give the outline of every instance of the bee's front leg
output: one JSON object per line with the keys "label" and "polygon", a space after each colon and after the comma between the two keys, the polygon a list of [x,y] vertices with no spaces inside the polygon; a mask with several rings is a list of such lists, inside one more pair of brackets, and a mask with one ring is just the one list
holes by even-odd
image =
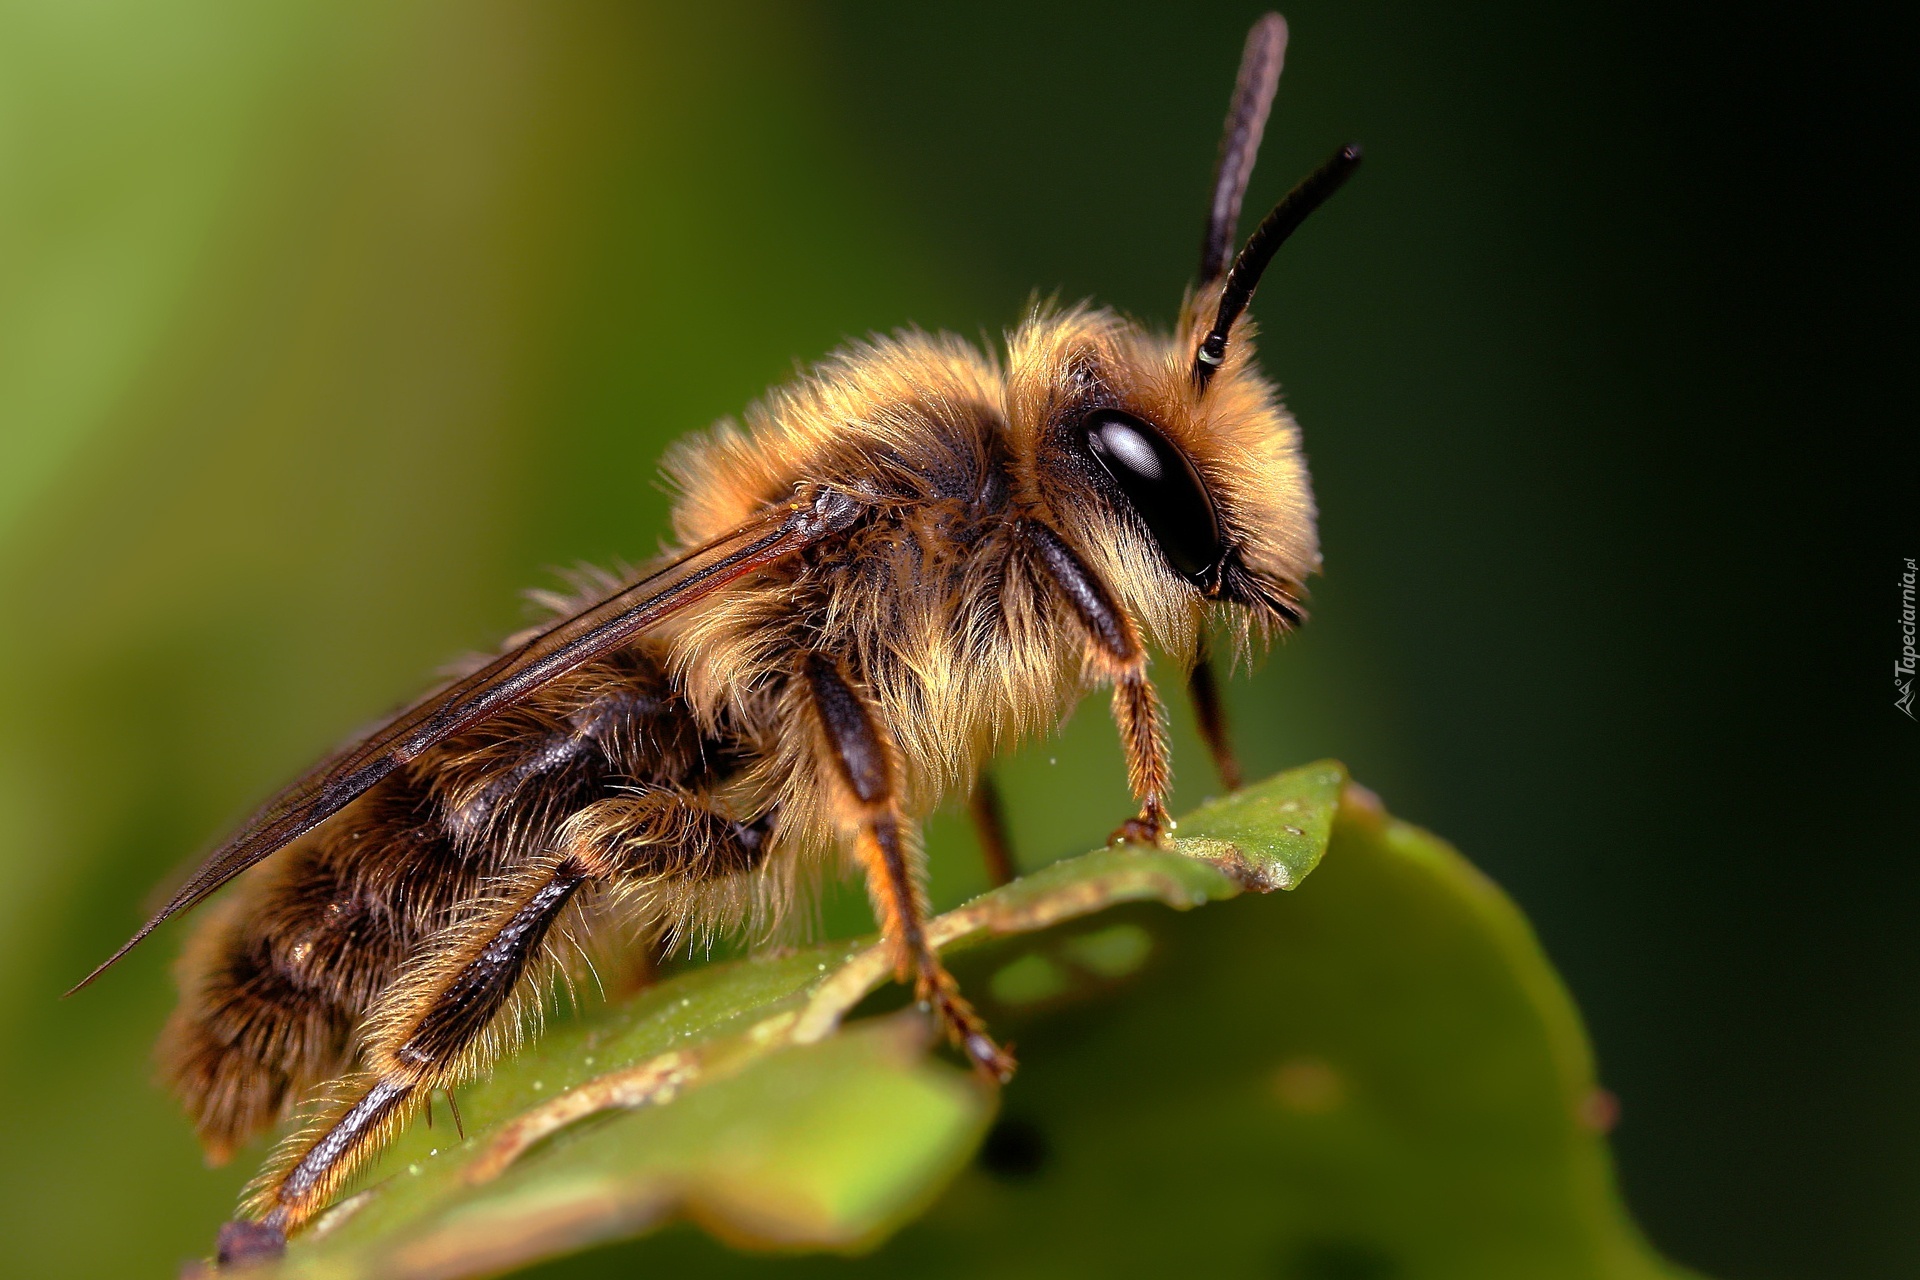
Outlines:
{"label": "bee's front leg", "polygon": [[1158,695],[1146,674],[1143,653],[1134,663],[1121,669],[1115,676],[1112,707],[1128,769],[1130,787],[1142,805],[1139,814],[1123,823],[1109,838],[1109,844],[1130,841],[1156,846],[1172,825],[1164,804],[1170,784],[1170,765],[1165,724]]}
{"label": "bee's front leg", "polygon": [[1228,793],[1239,790],[1243,783],[1242,772],[1233,744],[1220,692],[1218,676],[1205,637],[1189,677],[1189,693],[1200,732],[1214,761],[1221,784]]}
{"label": "bee's front leg", "polygon": [[829,762],[828,784],[842,811],[842,825],[850,830],[884,934],[894,952],[897,978],[914,981],[917,998],[931,1006],[954,1043],[965,1052],[983,1074],[1002,1082],[1011,1078],[1016,1065],[1012,1056],[994,1041],[927,939],[929,908],[909,853],[915,833],[899,809],[895,752],[868,700],[857,692],[835,659],[814,651],[803,658],[802,669]]}
{"label": "bee's front leg", "polygon": [[1170,755],[1160,701],[1146,673],[1148,655],[1136,628],[1111,591],[1056,532],[1037,521],[1026,521],[1020,528],[1040,568],[1078,618],[1086,634],[1088,657],[1114,682],[1113,710],[1127,764],[1130,786],[1142,808],[1110,836],[1110,843],[1130,841],[1157,845],[1171,825],[1165,806],[1171,779]]}

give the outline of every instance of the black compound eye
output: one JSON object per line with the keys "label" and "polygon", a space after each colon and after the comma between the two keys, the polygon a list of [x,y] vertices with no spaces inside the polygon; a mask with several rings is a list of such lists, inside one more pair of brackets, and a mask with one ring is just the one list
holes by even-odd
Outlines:
{"label": "black compound eye", "polygon": [[1142,518],[1175,572],[1199,583],[1210,575],[1222,555],[1220,526],[1211,500],[1193,464],[1159,430],[1138,418],[1118,410],[1106,409],[1092,412],[1081,424],[1089,450]]}

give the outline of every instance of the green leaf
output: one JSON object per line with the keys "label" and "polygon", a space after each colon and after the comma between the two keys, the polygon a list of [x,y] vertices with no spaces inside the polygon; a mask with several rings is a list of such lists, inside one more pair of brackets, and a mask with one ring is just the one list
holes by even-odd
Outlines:
{"label": "green leaf", "polygon": [[[1054,864],[937,919],[932,932],[997,1028],[1021,1042],[1022,1073],[1002,1095],[937,1052],[920,1011],[866,1011],[900,994],[873,939],[696,968],[612,1007],[563,1022],[460,1095],[468,1137],[415,1124],[356,1194],[295,1241],[281,1270],[292,1277],[484,1275],[631,1236],[622,1270],[816,1268],[826,1261],[739,1251],[869,1253],[831,1266],[931,1275],[1197,1272],[1301,1277],[1674,1275],[1641,1244],[1613,1194],[1589,1054],[1571,1005],[1514,908],[1444,844],[1387,817],[1334,763],[1291,771],[1187,817],[1173,852],[1124,846]],[[1299,897],[1245,892],[1298,886],[1328,853],[1328,866]],[[1001,1125],[982,1162],[972,1160],[999,1107]],[[590,1254],[560,1268],[589,1275],[602,1260]]]}

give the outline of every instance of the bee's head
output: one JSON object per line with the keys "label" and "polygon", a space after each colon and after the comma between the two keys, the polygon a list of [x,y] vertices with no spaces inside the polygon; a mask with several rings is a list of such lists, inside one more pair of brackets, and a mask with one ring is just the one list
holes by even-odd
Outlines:
{"label": "bee's head", "polygon": [[1314,503],[1298,429],[1252,358],[1250,326],[1242,321],[1220,371],[1202,388],[1191,375],[1198,325],[1184,325],[1176,336],[1150,334],[1108,310],[1037,311],[1010,339],[1008,387],[1014,443],[1035,498],[1048,508],[1062,533],[1119,596],[1156,645],[1173,654],[1187,654],[1210,605],[1222,605],[1242,633],[1284,631],[1303,621],[1303,582],[1319,565]]}
{"label": "bee's head", "polygon": [[1116,590],[1156,643],[1173,653],[1187,653],[1210,603],[1222,605],[1241,633],[1285,631],[1303,620],[1304,579],[1320,566],[1314,504],[1298,428],[1254,360],[1254,327],[1245,310],[1278,246],[1358,167],[1359,147],[1344,147],[1283,199],[1233,257],[1234,227],[1280,69],[1287,34],[1283,20],[1271,13],[1250,32],[1223,140],[1202,255],[1201,285],[1188,296],[1174,336],[1151,335],[1106,310],[1038,310],[1009,340],[1008,394],[1015,441],[1039,499],[1050,507],[1066,535]]}

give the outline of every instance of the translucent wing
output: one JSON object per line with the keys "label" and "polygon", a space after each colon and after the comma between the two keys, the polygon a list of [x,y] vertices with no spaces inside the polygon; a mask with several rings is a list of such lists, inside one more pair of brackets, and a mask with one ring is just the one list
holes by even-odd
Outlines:
{"label": "translucent wing", "polygon": [[410,706],[361,741],[330,758],[268,801],[236,835],[217,847],[174,896],[117,951],[72,989],[84,987],[174,914],[197,904],[237,875],[329,818],[397,769],[450,736],[510,708],[538,688],[595,657],[624,645],[645,629],[761,567],[847,528],[860,513],[861,504],[837,491],[822,490],[808,498],[777,506],[738,530],[692,552],[666,568],[553,625],[469,675]]}

